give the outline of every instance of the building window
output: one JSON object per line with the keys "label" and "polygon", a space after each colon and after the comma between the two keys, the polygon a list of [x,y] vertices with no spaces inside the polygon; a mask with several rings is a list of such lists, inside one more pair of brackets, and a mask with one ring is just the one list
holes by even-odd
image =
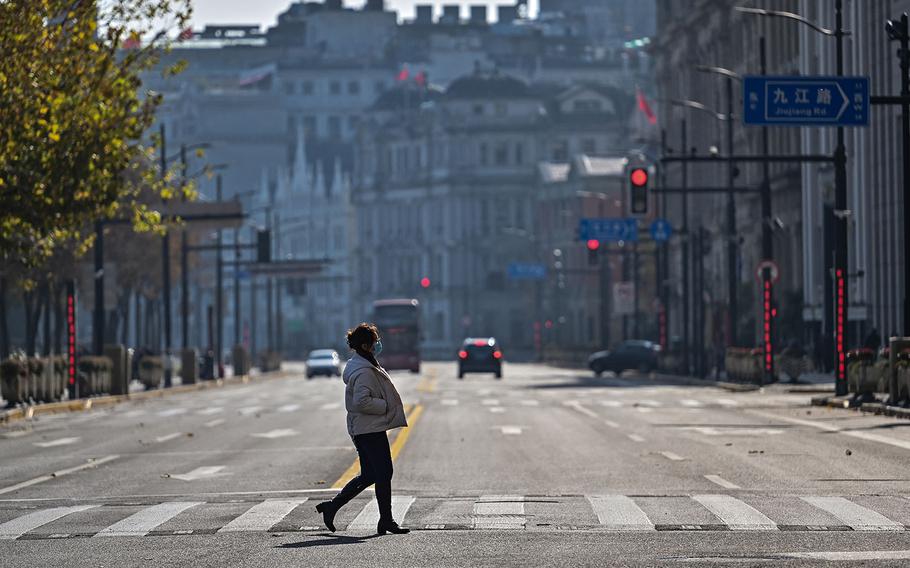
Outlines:
{"label": "building window", "polygon": [[360,85],[359,81],[350,81],[348,84],[348,93],[352,95],[356,95],[360,93]]}
{"label": "building window", "polygon": [[354,115],[353,115],[348,118],[348,126],[350,131],[352,132],[356,131],[359,125],[359,117]]}
{"label": "building window", "polygon": [[502,142],[497,144],[494,153],[494,161],[496,165],[501,166],[507,165],[508,161],[508,147],[506,143]]}
{"label": "building window", "polygon": [[301,90],[302,94],[308,96],[314,94],[314,84],[311,80],[306,80],[301,82]]}
{"label": "building window", "polygon": [[334,95],[338,95],[341,94],[341,85],[339,81],[331,81],[330,84],[330,94]]}
{"label": "building window", "polygon": [[500,102],[494,103],[494,111],[497,116],[503,116],[507,115],[507,107],[506,103]]}
{"label": "building window", "polygon": [[567,141],[563,140],[556,143],[552,150],[552,159],[555,161],[564,162],[568,160],[568,145]]}
{"label": "building window", "polygon": [[304,131],[307,136],[318,136],[317,123],[315,116],[303,116],[303,125]]}
{"label": "building window", "polygon": [[582,140],[582,152],[585,154],[596,154],[596,140],[592,138],[586,138]]}
{"label": "building window", "polygon": [[483,115],[484,113],[484,105],[480,103],[478,103],[473,105],[473,114],[479,116]]}
{"label": "building window", "polygon": [[523,165],[524,161],[524,145],[521,141],[515,144],[515,163],[519,165]]}
{"label": "building window", "polygon": [[573,106],[573,110],[576,112],[599,112],[602,108],[601,101],[595,100],[588,100],[582,99],[574,101]]}
{"label": "building window", "polygon": [[290,95],[294,95],[295,93],[295,83],[292,81],[286,81],[285,80],[284,85],[285,94]]}
{"label": "building window", "polygon": [[330,116],[328,119],[328,135],[333,138],[341,138],[341,121],[340,117],[336,116]]}
{"label": "building window", "polygon": [[480,165],[487,165],[488,161],[487,156],[487,152],[488,150],[487,145],[484,141],[479,144],[479,161]]}

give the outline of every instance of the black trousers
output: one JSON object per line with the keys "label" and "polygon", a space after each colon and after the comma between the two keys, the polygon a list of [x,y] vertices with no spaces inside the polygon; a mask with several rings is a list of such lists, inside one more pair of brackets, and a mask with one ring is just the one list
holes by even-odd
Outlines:
{"label": "black trousers", "polygon": [[388,522],[393,520],[391,508],[391,480],[393,473],[393,467],[388,439],[386,432],[379,432],[353,436],[353,441],[359,457],[360,467],[360,474],[349,481],[345,486],[331,501],[339,508],[355,497],[368,487],[375,484],[375,494],[380,515],[380,521]]}

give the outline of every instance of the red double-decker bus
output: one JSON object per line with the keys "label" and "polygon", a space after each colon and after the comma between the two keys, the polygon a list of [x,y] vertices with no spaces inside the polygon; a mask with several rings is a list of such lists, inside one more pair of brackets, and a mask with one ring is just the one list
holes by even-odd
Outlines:
{"label": "red double-decker bus", "polygon": [[389,370],[409,370],[413,373],[418,373],[420,368],[420,357],[419,302],[415,299],[386,299],[373,302],[373,320],[378,327],[381,335],[383,346],[382,352],[378,359],[383,367]]}

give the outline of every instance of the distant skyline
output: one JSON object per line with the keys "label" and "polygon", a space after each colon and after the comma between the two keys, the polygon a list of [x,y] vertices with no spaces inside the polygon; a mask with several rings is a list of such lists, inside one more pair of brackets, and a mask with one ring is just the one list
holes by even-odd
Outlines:
{"label": "distant skyline", "polygon": [[[257,0],[253,3],[249,0],[193,0],[194,11],[192,19],[193,28],[199,30],[207,24],[258,24],[264,28],[274,25],[280,13],[296,0]],[[409,19],[414,17],[414,5],[425,4],[432,4],[438,12],[443,4],[460,4],[462,8],[462,16],[467,17],[467,6],[485,4],[490,10],[490,17],[495,17],[495,6],[514,4],[513,0],[386,0],[387,9],[397,11],[400,18]],[[365,4],[364,0],[343,0],[346,7],[359,7]],[[537,0],[530,0],[529,7],[532,13],[536,12]]]}

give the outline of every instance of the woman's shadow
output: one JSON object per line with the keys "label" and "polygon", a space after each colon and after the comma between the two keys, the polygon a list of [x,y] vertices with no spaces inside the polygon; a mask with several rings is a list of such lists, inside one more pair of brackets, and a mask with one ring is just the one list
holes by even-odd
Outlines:
{"label": "woman's shadow", "polygon": [[283,548],[287,549],[304,548],[322,546],[331,546],[349,544],[356,544],[378,537],[378,534],[363,537],[342,535],[337,535],[330,533],[322,533],[315,536],[324,538],[318,539],[314,539],[291,543],[287,543],[276,546],[276,548]]}

